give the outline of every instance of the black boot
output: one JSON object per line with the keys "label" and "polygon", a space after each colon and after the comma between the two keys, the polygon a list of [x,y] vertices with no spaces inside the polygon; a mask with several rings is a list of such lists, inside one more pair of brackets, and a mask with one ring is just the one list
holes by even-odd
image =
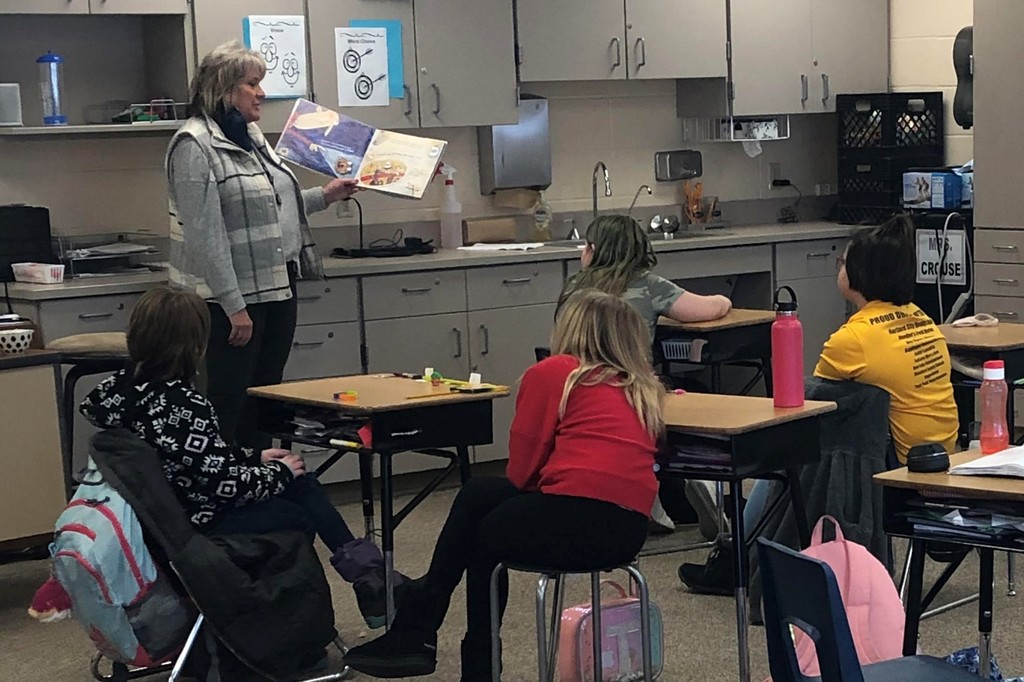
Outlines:
{"label": "black boot", "polygon": [[467,635],[461,642],[461,682],[491,682],[492,678],[491,651],[491,644],[490,639],[471,635]]}
{"label": "black boot", "polygon": [[358,671],[377,678],[398,678],[431,675],[436,668],[437,639],[436,632],[394,628],[375,640],[349,650],[344,657],[345,664]]}
{"label": "black boot", "polygon": [[699,594],[706,594],[730,596],[734,594],[735,586],[733,571],[733,549],[731,541],[720,539],[716,543],[705,564],[682,564],[678,570],[679,579],[692,591]]}

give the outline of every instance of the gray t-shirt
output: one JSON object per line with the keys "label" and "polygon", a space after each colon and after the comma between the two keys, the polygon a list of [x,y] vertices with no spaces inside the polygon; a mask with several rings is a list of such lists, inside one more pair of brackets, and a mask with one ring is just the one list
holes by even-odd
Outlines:
{"label": "gray t-shirt", "polygon": [[671,281],[653,273],[648,272],[631,282],[622,297],[636,309],[647,324],[652,344],[659,316],[666,315],[672,306],[685,291]]}

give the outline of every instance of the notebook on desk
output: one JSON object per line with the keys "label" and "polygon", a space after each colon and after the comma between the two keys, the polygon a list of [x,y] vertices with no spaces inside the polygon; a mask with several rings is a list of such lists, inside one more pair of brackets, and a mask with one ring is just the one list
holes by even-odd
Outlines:
{"label": "notebook on desk", "polygon": [[961,475],[1004,476],[1024,478],[1024,445],[1007,449],[990,455],[984,456],[969,462],[952,467],[949,471],[950,474]]}

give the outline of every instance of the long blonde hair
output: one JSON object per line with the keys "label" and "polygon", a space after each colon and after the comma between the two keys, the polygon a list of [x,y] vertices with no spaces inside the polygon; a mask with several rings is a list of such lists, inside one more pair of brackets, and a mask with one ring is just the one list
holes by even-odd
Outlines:
{"label": "long blonde hair", "polygon": [[578,359],[580,366],[570,374],[566,381],[559,407],[559,418],[563,417],[570,392],[578,385],[588,386],[606,383],[623,389],[629,402],[646,430],[657,439],[664,429],[662,410],[664,388],[655,376],[648,359],[648,329],[638,312],[621,298],[591,289],[576,292],[569,297],[556,319],[552,340],[552,353],[567,354]]}

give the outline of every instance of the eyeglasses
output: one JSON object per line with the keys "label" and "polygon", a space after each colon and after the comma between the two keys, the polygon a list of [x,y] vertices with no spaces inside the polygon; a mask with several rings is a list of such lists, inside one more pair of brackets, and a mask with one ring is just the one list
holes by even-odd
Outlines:
{"label": "eyeglasses", "polygon": [[844,267],[847,261],[845,257],[836,257],[835,262],[836,266],[836,270],[839,271]]}

